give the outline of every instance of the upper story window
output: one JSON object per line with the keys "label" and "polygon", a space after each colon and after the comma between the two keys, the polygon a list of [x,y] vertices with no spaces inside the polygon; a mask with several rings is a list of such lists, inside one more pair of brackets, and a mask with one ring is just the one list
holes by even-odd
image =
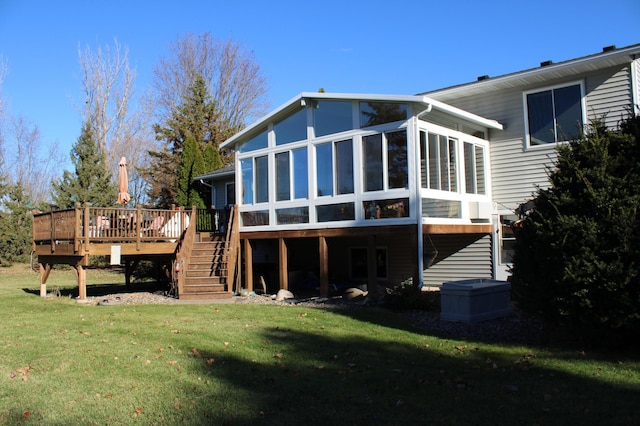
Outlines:
{"label": "upper story window", "polygon": [[320,137],[353,129],[353,111],[352,102],[340,101],[326,101],[318,100],[313,110],[314,130],[315,136]]}
{"label": "upper story window", "polygon": [[583,127],[584,121],[583,96],[583,87],[581,83],[577,83],[568,86],[556,87],[541,91],[524,93],[527,140],[528,146],[538,146],[570,140],[578,137]]}
{"label": "upper story window", "polygon": [[304,108],[291,115],[274,125],[275,141],[277,145],[281,145],[302,140],[307,139],[307,113]]}
{"label": "upper story window", "polygon": [[360,127],[368,127],[398,121],[402,121],[407,119],[407,105],[400,103],[378,102],[360,102]]}

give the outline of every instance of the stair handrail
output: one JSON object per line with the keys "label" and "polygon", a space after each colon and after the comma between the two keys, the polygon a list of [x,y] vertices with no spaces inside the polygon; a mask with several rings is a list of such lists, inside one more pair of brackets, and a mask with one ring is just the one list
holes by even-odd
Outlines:
{"label": "stair handrail", "polygon": [[228,219],[225,240],[225,246],[227,253],[227,291],[232,294],[234,284],[237,278],[236,269],[236,263],[238,258],[239,242],[239,230],[238,209],[237,205],[234,205],[231,210]]}
{"label": "stair handrail", "polygon": [[[191,212],[181,211],[177,212],[177,214],[190,214],[192,219],[189,223],[180,241],[176,250],[176,263],[174,272],[177,277],[178,291],[178,298],[184,291],[185,279],[189,262],[187,261],[190,256],[195,242],[197,222],[195,219],[197,214],[196,207],[192,206]],[[184,218],[183,219],[182,223],[185,223]]]}

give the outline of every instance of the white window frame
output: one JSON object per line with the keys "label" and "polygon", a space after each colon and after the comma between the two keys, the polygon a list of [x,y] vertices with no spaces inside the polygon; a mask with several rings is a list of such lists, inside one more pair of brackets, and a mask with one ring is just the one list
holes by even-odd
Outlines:
{"label": "white window frame", "polygon": [[552,91],[554,90],[578,85],[580,87],[581,97],[581,103],[580,101],[583,127],[587,124],[586,107],[586,102],[585,85],[584,80],[578,80],[555,85],[537,88],[523,92],[524,129],[525,133],[524,137],[525,143],[525,147],[527,150],[534,149],[541,149],[550,148],[555,149],[558,143],[564,143],[568,141],[559,141],[555,143],[549,143],[537,145],[532,145],[530,141],[529,118],[529,114],[527,100],[528,95],[548,91]]}

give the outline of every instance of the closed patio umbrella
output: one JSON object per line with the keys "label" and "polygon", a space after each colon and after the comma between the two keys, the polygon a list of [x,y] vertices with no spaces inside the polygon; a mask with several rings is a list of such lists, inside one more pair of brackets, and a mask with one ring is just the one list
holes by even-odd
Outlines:
{"label": "closed patio umbrella", "polygon": [[128,178],[126,164],[126,158],[122,157],[119,163],[118,180],[118,197],[117,204],[126,204],[130,201],[130,196],[128,192]]}

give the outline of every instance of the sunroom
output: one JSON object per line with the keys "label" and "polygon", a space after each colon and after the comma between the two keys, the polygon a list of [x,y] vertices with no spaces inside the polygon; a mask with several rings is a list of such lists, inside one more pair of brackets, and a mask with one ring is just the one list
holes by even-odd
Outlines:
{"label": "sunroom", "polygon": [[303,93],[226,142],[223,147],[236,149],[237,193],[242,231],[249,231],[399,225],[414,223],[463,225],[490,222],[491,194],[488,131],[503,128],[500,124],[421,96],[355,95],[320,93]]}

